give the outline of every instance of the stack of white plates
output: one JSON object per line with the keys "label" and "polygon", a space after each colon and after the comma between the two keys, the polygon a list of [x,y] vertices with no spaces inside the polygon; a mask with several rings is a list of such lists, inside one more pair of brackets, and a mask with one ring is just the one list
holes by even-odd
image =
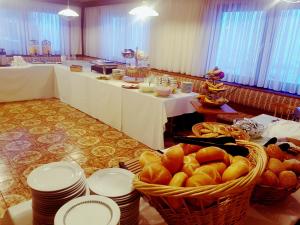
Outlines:
{"label": "stack of white plates", "polygon": [[54,217],[59,208],[67,202],[77,197],[82,196],[86,194],[86,179],[83,171],[78,164],[71,162],[55,162],[43,165],[33,170],[27,178],[27,182],[31,189],[32,197],[33,225],[53,225]]}
{"label": "stack of white plates", "polygon": [[54,225],[115,225],[119,224],[120,220],[120,210],[118,206],[115,202],[108,198],[102,196],[93,195],[89,196],[85,196],[74,199],[70,201],[60,208],[56,214],[54,221]]}
{"label": "stack of white plates", "polygon": [[134,225],[138,224],[139,218],[139,208],[140,196],[138,192],[133,188],[132,181],[135,175],[129,171],[123,169],[117,168],[109,168],[107,169],[103,169],[96,172],[88,179],[88,185],[92,194],[102,195],[110,198],[116,202],[120,208],[121,214],[120,225]]}

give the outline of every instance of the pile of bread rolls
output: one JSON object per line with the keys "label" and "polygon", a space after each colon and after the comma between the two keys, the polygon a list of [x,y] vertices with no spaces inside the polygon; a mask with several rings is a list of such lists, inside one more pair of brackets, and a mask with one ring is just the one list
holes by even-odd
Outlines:
{"label": "pile of bread rolls", "polygon": [[[236,156],[234,157],[227,153],[223,149],[216,147],[203,147],[187,144],[179,144],[170,148],[161,156],[149,151],[142,153],[139,160],[142,168],[139,176],[141,181],[153,184],[167,185],[177,187],[197,187],[205,185],[214,185],[230,181],[238,178],[247,175],[251,168],[251,165],[247,158],[240,156]],[[169,203],[175,208],[180,207],[181,203],[177,201],[170,199]]]}
{"label": "pile of bread rolls", "polygon": [[296,177],[300,175],[300,161],[292,157],[294,156],[282,151],[278,145],[274,144],[270,144],[266,149],[266,152],[269,157],[268,163],[266,169],[262,175],[258,183],[261,185],[268,186],[276,187],[289,188],[288,189],[297,187],[298,183],[298,178]]}

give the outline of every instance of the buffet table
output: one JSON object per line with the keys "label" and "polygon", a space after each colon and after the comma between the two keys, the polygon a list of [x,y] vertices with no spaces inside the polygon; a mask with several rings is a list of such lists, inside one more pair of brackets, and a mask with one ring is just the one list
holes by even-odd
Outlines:
{"label": "buffet table", "polygon": [[195,111],[190,102],[197,94],[195,93],[180,93],[172,95],[166,98],[157,97],[152,94],[142,93],[138,90],[129,89],[125,89],[121,87],[126,82],[115,80],[99,80],[95,78],[100,74],[88,72],[73,73],[66,66],[56,65],[55,70],[56,85],[55,96],[68,104],[117,129],[122,131],[131,137],[154,149],[164,149],[164,139],[163,134],[168,117],[172,117],[188,113],[191,113]]}
{"label": "buffet table", "polygon": [[14,67],[0,67],[0,102],[6,102],[27,100],[31,99],[44,98],[49,98],[53,97],[54,83],[54,69],[52,65],[26,65],[28,66]]}
{"label": "buffet table", "polygon": [[[285,201],[275,204],[267,206],[256,204],[250,206],[246,216],[245,225],[295,225],[300,217],[300,190],[299,190],[290,196]],[[27,201],[14,206],[10,207],[6,213],[3,222],[6,225],[32,225],[32,220],[31,201]],[[264,135],[272,133],[272,131],[276,131],[280,137],[284,137],[286,133],[289,129],[293,128],[292,132],[296,132],[295,135],[299,135],[296,129],[300,129],[300,123],[296,123],[292,121],[283,120],[272,116],[262,114],[262,115],[253,118],[254,120],[263,122],[266,127]],[[167,225],[155,209],[142,199],[141,198],[140,207],[140,216],[139,225]],[[283,129],[282,124],[285,123],[286,129]],[[278,133],[280,129],[282,133]],[[270,137],[264,136],[268,139]]]}
{"label": "buffet table", "polygon": [[77,109],[88,114],[93,117],[119,130],[122,130],[121,120],[122,116],[122,91],[120,82],[111,80],[107,81],[99,80],[95,79],[98,75],[94,73],[84,72],[77,73],[69,71],[68,67],[57,65],[55,68],[55,96],[65,103],[68,104]]}
{"label": "buffet table", "polygon": [[92,72],[71,72],[68,67],[61,65],[29,65],[27,66],[18,68],[10,67],[0,69],[0,102],[27,100],[55,97],[77,109],[123,132],[153,149],[164,149],[164,138],[163,134],[168,117],[178,116],[187,113],[191,113],[195,111],[190,102],[198,94],[194,93],[187,94],[183,93],[173,94],[166,98],[155,97],[153,94],[142,93],[137,90],[125,89],[121,87],[124,83],[123,81],[111,80],[99,80],[95,78],[100,75]]}
{"label": "buffet table", "polygon": [[161,150],[164,149],[164,140],[163,135],[166,122],[167,124],[168,117],[173,117],[187,113],[191,113],[195,111],[193,107],[190,103],[191,101],[197,94],[193,93],[188,94],[180,93],[164,98],[156,97],[150,94],[142,93],[137,90],[122,89],[122,131],[132,137],[153,148]]}
{"label": "buffet table", "polygon": [[[297,221],[300,217],[300,213],[299,209],[300,205],[300,190],[288,198],[285,202],[275,205],[270,206],[256,205],[252,205],[249,209],[246,218],[245,225],[295,225]],[[7,211],[5,215],[3,220],[3,224],[8,225],[32,225],[32,215],[31,200],[30,200],[11,207]],[[141,198],[140,205],[140,210],[139,225],[167,225],[157,211]]]}

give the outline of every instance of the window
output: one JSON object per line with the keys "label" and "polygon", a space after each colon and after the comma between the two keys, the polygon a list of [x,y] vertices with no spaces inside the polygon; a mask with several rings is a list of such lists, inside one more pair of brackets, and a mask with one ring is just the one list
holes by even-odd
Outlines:
{"label": "window", "polygon": [[[14,7],[9,6],[0,8],[0,22],[1,26],[0,31],[0,48],[4,48],[8,55],[27,55],[29,51],[30,40],[37,40],[40,47],[43,40],[47,40],[51,42],[51,54],[68,54],[72,51],[73,43],[77,45],[77,41],[80,36],[80,29],[76,29],[80,26],[77,20],[70,23],[57,15],[57,11],[62,6],[45,3],[42,3],[42,7],[38,5]],[[70,32],[72,31],[76,33],[76,37],[72,37],[72,43],[70,37]],[[77,51],[78,47],[74,50]],[[41,47],[39,53],[41,53]]]}
{"label": "window", "polygon": [[232,82],[269,88],[274,90],[300,94],[300,32],[300,9],[289,9],[277,7],[271,10],[242,10],[236,9],[236,11],[222,11],[219,21],[220,26],[214,37],[216,41],[212,50],[214,53],[209,66],[216,65],[226,72],[225,80]]}
{"label": "window", "polygon": [[[114,5],[111,5],[96,7],[85,8],[85,22],[86,26],[85,37],[85,53],[88,55],[110,60],[125,62],[125,60],[120,53],[125,49],[131,49],[135,50],[137,47],[147,53],[148,53],[148,48],[150,31],[150,21],[148,20],[141,21],[128,14],[129,11],[135,4],[118,4]],[[127,63],[134,63],[134,60],[129,60],[128,58]]]}
{"label": "window", "polygon": [[277,81],[286,83],[291,84],[296,84],[300,85],[300,28],[300,10],[283,10],[280,14],[279,18],[276,22],[277,25],[275,29],[274,36],[272,44],[271,54],[267,76],[267,80],[272,81]]}
{"label": "window", "polygon": [[32,40],[38,40],[40,44],[40,46],[43,40],[47,40],[51,42],[51,45],[52,53],[56,54],[60,54],[61,50],[60,41],[60,36],[61,30],[60,23],[60,19],[59,15],[52,13],[36,12],[33,12],[29,13],[29,39]]}
{"label": "window", "polygon": [[11,10],[0,9],[0,19],[1,23],[0,36],[0,48],[5,48],[8,55],[9,54],[22,54],[25,50],[22,44],[22,39],[21,35],[23,32],[24,27],[22,24],[23,19],[21,15]]}
{"label": "window", "polygon": [[244,80],[240,83],[250,82],[250,79],[253,83],[259,58],[265,20],[265,14],[261,11],[242,11],[240,12],[224,12],[222,15],[220,35],[217,51],[216,61],[216,65],[226,72],[228,80],[232,82],[238,82]]}

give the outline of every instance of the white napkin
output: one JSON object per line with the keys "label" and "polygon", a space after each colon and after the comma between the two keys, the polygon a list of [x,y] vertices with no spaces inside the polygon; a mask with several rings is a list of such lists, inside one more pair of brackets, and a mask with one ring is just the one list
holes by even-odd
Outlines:
{"label": "white napkin", "polygon": [[298,122],[286,120],[282,120],[272,123],[270,123],[265,131],[264,130],[263,136],[266,137],[275,137],[280,138],[289,137],[293,138],[300,139],[300,123]]}

